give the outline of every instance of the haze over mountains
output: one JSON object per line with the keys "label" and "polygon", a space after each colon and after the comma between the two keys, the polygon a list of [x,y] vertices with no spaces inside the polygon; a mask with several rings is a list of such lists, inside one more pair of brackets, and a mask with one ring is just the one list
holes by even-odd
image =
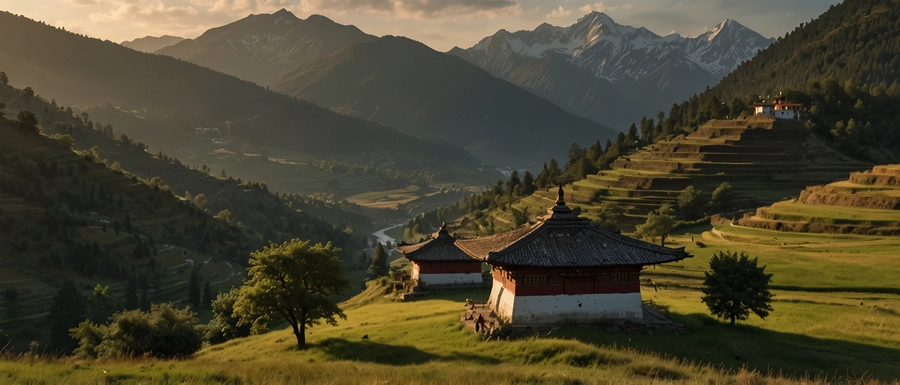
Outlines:
{"label": "haze over mountains", "polygon": [[617,132],[589,120],[574,116],[550,102],[494,77],[471,64],[406,38],[389,36],[378,38],[366,34],[354,27],[340,25],[322,16],[314,15],[302,21],[285,9],[270,15],[253,15],[228,25],[210,30],[194,40],[186,40],[156,52],[190,61],[264,85],[276,91],[311,101],[341,113],[381,123],[412,135],[462,146],[480,159],[503,165],[526,167],[553,157],[561,157],[573,142],[585,143],[613,138]]}
{"label": "haze over mountains", "polygon": [[347,160],[373,153],[405,159],[408,164],[418,162],[471,164],[475,159],[459,148],[429,143],[381,125],[341,115],[307,102],[269,91],[252,83],[165,56],[141,53],[115,44],[77,35],[3,11],[0,15],[0,35],[21,37],[0,46],[0,61],[12,84],[20,87],[31,86],[37,93],[51,97],[65,105],[114,105],[139,110],[144,117],[151,116],[164,123],[157,128],[171,137],[171,141],[183,141],[178,135],[195,127],[223,127],[230,125],[229,135],[256,145],[283,149],[327,158],[340,157]]}
{"label": "haze over mountains", "polygon": [[340,50],[351,44],[374,41],[378,38],[364,33],[355,27],[340,25],[323,16],[313,15],[302,21],[286,9],[274,13],[253,15],[223,26],[211,29],[195,39],[188,39],[158,50],[157,53],[182,59],[265,86],[272,85],[284,71],[307,65],[314,60]]}
{"label": "haze over mountains", "polygon": [[[509,32],[501,30],[467,49],[455,48],[448,53],[462,57],[497,76],[529,89],[537,82],[548,84],[567,81],[558,79],[576,70],[572,67],[551,72],[532,72],[532,76],[522,76],[521,69],[549,56],[559,55],[574,67],[580,67],[596,77],[607,80],[620,89],[621,95],[607,92],[604,99],[584,98],[582,103],[572,103],[572,95],[583,95],[580,90],[569,95],[559,91],[551,100],[602,123],[603,115],[619,115],[624,113],[639,118],[642,109],[651,111],[668,110],[672,103],[679,102],[711,85],[775,40],[766,38],[733,20],[726,20],[709,31],[694,38],[686,38],[676,34],[660,36],[642,27],[638,28],[618,24],[605,13],[592,12],[568,27],[558,27],[545,23],[530,31]],[[631,101],[623,108],[622,96]],[[591,113],[599,109],[603,114]],[[607,104],[614,107],[603,108]]]}
{"label": "haze over mountains", "polygon": [[152,53],[160,49],[177,43],[186,39],[181,37],[171,36],[169,35],[159,36],[160,37],[148,36],[128,41],[123,41],[120,45],[142,52]]}

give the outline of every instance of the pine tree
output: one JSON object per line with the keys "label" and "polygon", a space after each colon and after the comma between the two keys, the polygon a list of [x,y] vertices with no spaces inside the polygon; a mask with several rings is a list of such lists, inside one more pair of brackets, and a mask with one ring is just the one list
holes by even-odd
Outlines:
{"label": "pine tree", "polygon": [[379,241],[376,245],[375,254],[371,264],[367,272],[376,276],[376,277],[387,276],[390,272],[390,268],[387,260],[388,256],[381,243]]}
{"label": "pine tree", "polygon": [[73,328],[86,319],[86,308],[87,300],[71,278],[64,280],[52,302],[49,314],[49,320],[51,327],[50,333],[49,348],[51,352],[69,353],[77,347],[77,342],[70,336],[69,329]]}
{"label": "pine tree", "polygon": [[188,302],[196,307],[199,307],[201,299],[200,279],[199,274],[199,268],[192,268],[188,284]]}
{"label": "pine tree", "polygon": [[203,290],[201,304],[202,302],[203,307],[208,308],[210,308],[212,304],[213,299],[209,280],[206,280]]}

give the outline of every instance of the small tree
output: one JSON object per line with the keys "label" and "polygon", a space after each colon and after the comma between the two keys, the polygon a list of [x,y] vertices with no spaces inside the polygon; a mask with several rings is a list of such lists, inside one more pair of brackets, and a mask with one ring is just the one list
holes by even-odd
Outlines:
{"label": "small tree", "polygon": [[345,269],[337,254],[341,250],[329,244],[310,246],[310,242],[294,239],[279,245],[271,244],[262,250],[251,253],[248,271],[249,278],[240,289],[238,297],[234,305],[234,313],[240,316],[242,324],[252,323],[255,330],[263,330],[271,318],[280,318],[290,324],[296,337],[299,349],[305,349],[306,345],[305,333],[306,327],[318,324],[323,318],[328,324],[337,325],[337,318],[347,319],[343,312],[332,299],[335,295],[340,295],[351,288],[351,281],[344,276]]}
{"label": "small tree", "polygon": [[188,302],[197,307],[199,307],[201,300],[201,293],[199,272],[199,268],[193,268],[192,267],[188,284]]}
{"label": "small tree", "polygon": [[208,201],[208,200],[203,193],[199,193],[194,199],[194,202],[197,207],[202,208],[207,205]]}
{"label": "small tree", "polygon": [[594,223],[595,225],[609,229],[614,230],[617,228],[618,222],[621,218],[622,212],[615,204],[607,202],[600,205],[597,215],[598,219]]}
{"label": "small tree", "polygon": [[680,193],[677,201],[680,213],[685,220],[693,220],[702,216],[703,212],[704,201],[702,191],[696,189],[692,186],[688,186]]}
{"label": "small tree", "polygon": [[201,304],[204,308],[210,308],[213,300],[212,297],[212,292],[209,280],[206,280],[202,293]]}
{"label": "small tree", "polygon": [[209,323],[206,328],[206,339],[209,343],[214,344],[222,343],[235,338],[250,336],[251,328],[249,324],[240,324],[240,318],[234,313],[234,305],[239,295],[239,288],[232,288],[230,291],[218,294],[217,298],[212,303],[212,312],[214,317]]}
{"label": "small tree", "polygon": [[665,240],[674,228],[675,220],[673,214],[674,211],[669,204],[665,203],[656,211],[649,213],[644,224],[637,226],[635,234],[641,237],[652,239],[658,237],[660,238],[660,244],[664,246]]}
{"label": "small tree", "polygon": [[86,319],[86,299],[72,279],[69,278],[64,280],[52,302],[48,317],[51,326],[49,346],[51,350],[61,353],[69,353],[77,346],[77,342],[69,334],[69,329],[74,327]]}
{"label": "small tree", "polygon": [[757,267],[757,258],[750,259],[744,252],[739,254],[727,251],[716,253],[710,261],[710,272],[705,272],[705,277],[702,300],[709,308],[712,314],[721,318],[730,319],[730,324],[734,326],[735,320],[746,320],[751,311],[764,320],[773,309],[770,305],[773,296],[768,289],[768,285],[771,280],[772,274],[765,274],[765,266]]}
{"label": "small tree", "polygon": [[377,242],[376,244],[375,253],[371,264],[367,272],[378,277],[385,276],[389,275],[390,269],[387,259],[389,259],[387,253],[381,243]]}
{"label": "small tree", "polygon": [[38,125],[38,120],[34,113],[30,111],[26,110],[22,110],[18,112],[16,119],[19,123],[20,127],[24,130],[28,132],[40,133],[42,131]]}
{"label": "small tree", "polygon": [[727,182],[722,182],[713,192],[711,197],[711,201],[714,209],[719,210],[727,210],[731,204],[733,199],[733,189],[732,185]]}
{"label": "small tree", "polygon": [[0,72],[0,83],[5,84],[3,85],[8,85],[9,79],[6,73],[1,71]]}

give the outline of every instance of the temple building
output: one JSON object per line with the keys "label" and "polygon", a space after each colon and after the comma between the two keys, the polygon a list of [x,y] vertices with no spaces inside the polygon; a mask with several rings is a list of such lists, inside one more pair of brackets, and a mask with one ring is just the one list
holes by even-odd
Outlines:
{"label": "temple building", "polygon": [[767,116],[779,119],[787,119],[800,120],[800,111],[803,105],[799,103],[791,103],[779,95],[775,99],[774,103],[757,103],[753,105],[755,115],[760,116]]}
{"label": "temple building", "polygon": [[682,248],[672,249],[624,236],[618,232],[599,227],[573,213],[564,200],[564,191],[560,186],[555,207],[550,208],[547,214],[536,222],[490,236],[470,238],[460,238],[449,235],[445,225],[427,240],[416,244],[401,244],[396,248],[412,262],[412,278],[426,284],[457,284],[481,282],[481,262],[487,263],[491,268],[493,279],[491,292],[487,302],[496,317],[506,323],[521,324],[553,323],[564,320],[586,321],[602,318],[641,319],[644,315],[640,287],[640,274],[643,266],[678,261],[692,256]]}
{"label": "temple building", "polygon": [[640,274],[643,266],[678,261],[692,256],[683,249],[671,249],[621,235],[620,233],[593,225],[589,220],[578,216],[566,204],[561,186],[555,206],[548,210],[548,215],[540,218],[533,224],[527,224],[508,231],[489,236],[456,240],[455,245],[469,256],[490,265],[493,277],[492,289],[487,304],[502,322],[517,324],[551,323],[566,320],[584,321],[601,318],[624,318],[639,319],[643,317],[642,300],[640,290]]}
{"label": "temple building", "polygon": [[450,235],[446,229],[446,225],[442,224],[441,228],[427,240],[414,244],[399,244],[396,249],[411,261],[412,267],[411,278],[427,285],[446,285],[483,283],[481,270],[482,262],[467,255],[456,246],[457,238]]}

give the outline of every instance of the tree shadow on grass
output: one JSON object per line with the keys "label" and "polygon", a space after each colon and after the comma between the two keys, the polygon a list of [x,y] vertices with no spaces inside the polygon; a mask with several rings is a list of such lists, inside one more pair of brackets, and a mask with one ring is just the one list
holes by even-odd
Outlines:
{"label": "tree shadow on grass", "polygon": [[736,370],[742,368],[791,377],[818,376],[855,378],[874,377],[889,381],[900,377],[900,349],[896,349],[856,342],[768,330],[760,327],[741,324],[730,326],[727,321],[721,321],[706,314],[694,313],[690,314],[673,314],[678,322],[685,324],[690,333],[680,335],[656,334],[613,334],[604,332],[602,328],[589,329],[579,328],[565,328],[553,333],[558,337],[573,338],[586,342],[603,345],[612,345],[657,353],[662,355],[700,364],[705,364],[728,370]]}
{"label": "tree shadow on grass", "polygon": [[341,360],[358,361],[400,366],[420,364],[428,362],[463,362],[487,364],[496,364],[501,363],[497,358],[454,352],[447,356],[438,355],[426,352],[411,346],[392,345],[366,340],[355,342],[337,338],[330,338],[313,345],[313,349],[318,350],[334,359]]}

